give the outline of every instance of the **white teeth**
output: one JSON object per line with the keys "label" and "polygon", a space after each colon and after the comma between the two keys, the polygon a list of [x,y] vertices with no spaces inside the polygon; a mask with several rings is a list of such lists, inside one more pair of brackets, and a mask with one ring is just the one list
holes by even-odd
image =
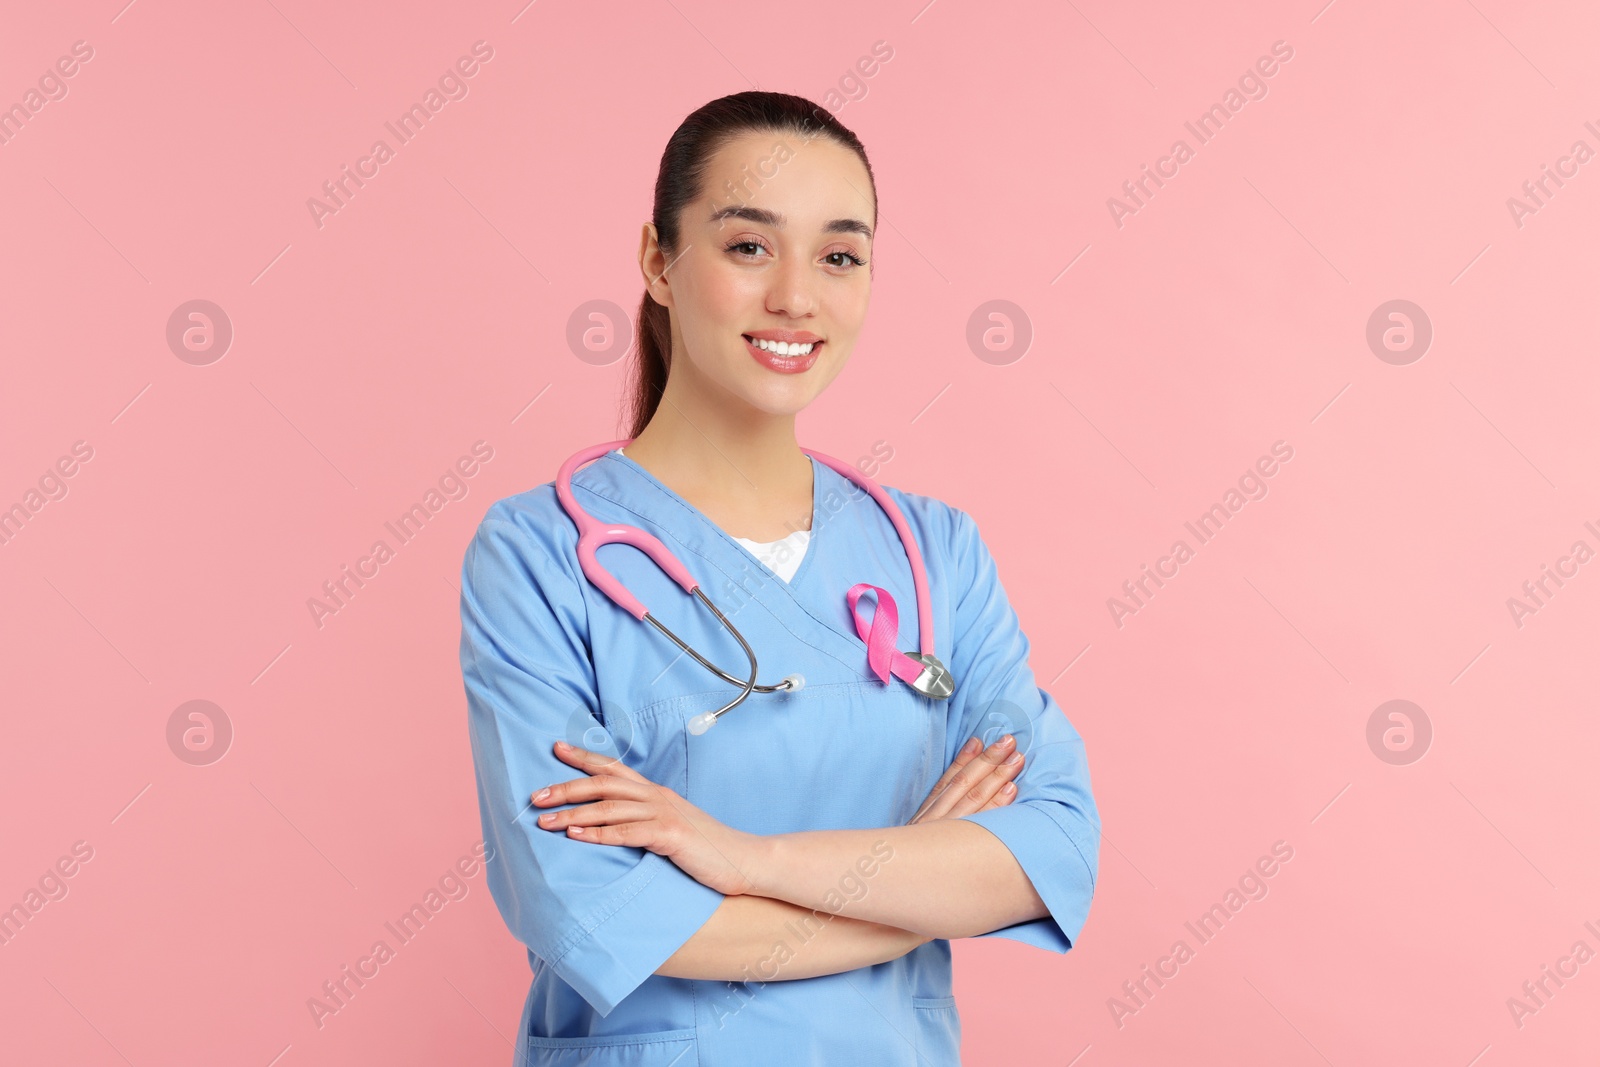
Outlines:
{"label": "white teeth", "polygon": [[793,344],[785,342],[776,342],[763,339],[750,339],[755,346],[782,356],[787,356],[791,357],[809,355],[815,345],[811,343],[799,344]]}

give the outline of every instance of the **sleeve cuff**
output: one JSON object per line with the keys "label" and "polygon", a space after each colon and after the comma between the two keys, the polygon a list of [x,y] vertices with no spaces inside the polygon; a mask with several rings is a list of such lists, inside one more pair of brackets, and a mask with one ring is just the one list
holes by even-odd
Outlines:
{"label": "sleeve cuff", "polygon": [[1063,954],[1071,948],[1086,921],[1094,890],[1095,872],[1089,858],[1072,835],[1047,813],[1026,802],[959,816],[983,826],[1001,840],[1011,852],[1049,910],[1050,916],[1013,925],[976,936],[1007,938]]}
{"label": "sleeve cuff", "polygon": [[706,923],[723,900],[725,895],[698,882],[658,854],[647,852],[632,876],[603,909],[588,916],[580,929],[570,932],[565,946],[548,965],[591,1004],[603,1018],[650,976]]}

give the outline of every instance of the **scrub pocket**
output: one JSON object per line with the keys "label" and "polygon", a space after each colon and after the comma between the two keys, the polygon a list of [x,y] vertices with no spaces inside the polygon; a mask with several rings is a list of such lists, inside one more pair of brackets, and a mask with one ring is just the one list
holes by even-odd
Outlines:
{"label": "scrub pocket", "polygon": [[695,1028],[610,1036],[561,1038],[526,1036],[526,1059],[516,1067],[698,1067]]}
{"label": "scrub pocket", "polygon": [[918,1063],[930,1067],[959,1067],[961,1026],[954,996],[941,997],[914,997],[912,1001],[916,1024]]}

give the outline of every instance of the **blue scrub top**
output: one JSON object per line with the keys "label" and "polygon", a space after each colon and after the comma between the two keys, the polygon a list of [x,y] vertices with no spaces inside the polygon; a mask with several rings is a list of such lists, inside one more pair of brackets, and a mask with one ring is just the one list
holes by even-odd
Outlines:
{"label": "blue scrub top", "polygon": [[[924,1067],[959,1064],[960,1023],[953,996],[950,943],[936,939],[893,961],[832,975],[783,980],[781,959],[804,952],[802,929],[743,982],[688,980],[653,973],[708,920],[724,897],[648,850],[577,841],[537,826],[531,793],[584,775],[552,754],[556,738],[610,754],[734,828],[757,834],[904,826],[967,739],[1014,733],[1027,761],[1011,804],[968,816],[1006,844],[1049,908],[1050,916],[986,933],[1065,953],[1086,921],[1097,873],[1100,824],[1081,737],[1028,667],[1029,646],[971,516],[936,499],[887,487],[918,541],[928,572],[939,655],[956,679],[952,698],[934,702],[893,676],[887,686],[871,674],[844,595],[858,581],[890,590],[900,611],[899,649],[917,651],[915,589],[905,552],[887,514],[856,485],[815,459],[812,537],[798,571],[788,584],[635,461],[612,451],[573,477],[575,497],[597,520],[633,524],[661,538],[756,651],[763,685],[798,671],[807,681],[798,693],[754,694],[699,737],[687,732],[688,718],[724,704],[735,693],[650,626],[620,609],[582,576],[575,554],[577,534],[549,483],[498,501],[489,508],[464,556],[461,655],[491,894],[510,929],[528,948],[533,974],[513,1063],[646,1067],[848,1064]],[[597,558],[666,625],[727,672],[743,677],[749,664],[732,635],[641,552],[621,545],[601,548]],[[841,871],[842,896],[871,882]]]}

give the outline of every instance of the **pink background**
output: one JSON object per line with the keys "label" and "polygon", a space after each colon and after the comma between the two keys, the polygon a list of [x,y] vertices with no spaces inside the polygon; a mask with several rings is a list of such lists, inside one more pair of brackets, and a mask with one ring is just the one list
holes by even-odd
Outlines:
{"label": "pink background", "polygon": [[[13,4],[0,45],[0,104],[19,100],[80,39],[94,54],[0,151],[4,220],[0,507],[19,503],[79,440],[94,454],[0,551],[6,743],[0,756],[0,904],[18,901],[80,840],[94,856],[0,953],[7,1063],[156,1064],[506,1063],[529,973],[481,877],[319,1030],[305,1005],[480,837],[457,654],[459,569],[465,544],[490,502],[548,480],[569,450],[614,435],[627,359],[596,366],[567,345],[568,318],[589,300],[638,306],[637,242],[664,141],[687,112],[719,95],[759,86],[828,102],[869,148],[882,201],[873,310],[851,366],[802,422],[803,443],[849,459],[891,443],[881,481],[943,498],[975,514],[1033,644],[1033,667],[1085,736],[1105,830],[1097,898],[1078,947],[1064,957],[997,940],[956,944],[966,1063],[1553,1064],[1593,1055],[1600,963],[1592,960],[1519,1026],[1506,1001],[1600,927],[1594,691],[1600,564],[1589,562],[1519,627],[1506,602],[1600,524],[1594,318],[1600,162],[1590,162],[1519,226],[1506,202],[1600,124],[1599,17],[1581,0],[1424,3],[1024,4],[490,4]],[[336,214],[315,224],[305,203],[370,145],[479,39],[494,58]],[[481,439],[494,457],[345,607],[318,627],[306,605]],[[235,331],[223,358],[194,366],[167,346],[168,317],[195,298],[217,303]],[[187,700],[213,701],[234,730],[224,759],[199,767],[176,758],[167,721]],[[1185,929],[1280,840],[1294,855],[1209,944]],[[1184,130],[1279,40],[1294,51],[1210,144]],[[1206,545],[1184,530],[1280,440],[1294,454]],[[1434,340],[1392,364],[1367,345],[1368,317],[1396,298],[1421,306]],[[1423,758],[1391,764],[1367,738],[1375,709],[1411,700],[1432,728]],[[1182,136],[1196,153],[1120,228],[1106,204]],[[1106,603],[1182,537],[1196,554],[1119,628]],[[966,336],[991,299],[1019,307],[1032,344],[980,360]],[[1108,1002],[1182,938],[1195,955],[1120,1026]],[[879,40],[893,58],[850,80]]]}

